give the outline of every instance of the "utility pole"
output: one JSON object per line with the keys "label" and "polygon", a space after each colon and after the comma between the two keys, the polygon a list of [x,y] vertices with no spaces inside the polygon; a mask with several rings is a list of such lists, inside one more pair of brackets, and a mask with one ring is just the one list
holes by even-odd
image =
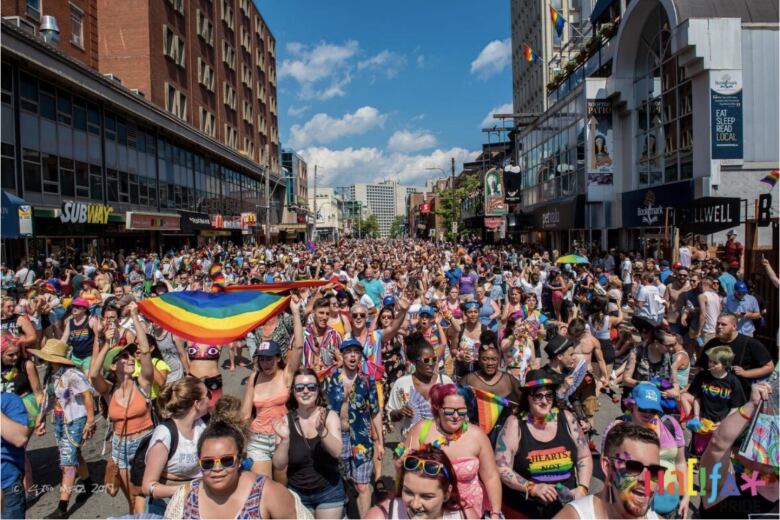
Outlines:
{"label": "utility pole", "polygon": [[317,222],[318,218],[317,209],[317,169],[318,167],[315,163],[314,168],[314,173],[313,196],[313,202],[314,222],[314,226],[312,234],[312,241],[315,241],[317,237]]}
{"label": "utility pole", "polygon": [[[454,228],[457,229],[458,223],[458,216],[459,210],[456,206],[455,195],[455,161],[454,156],[451,160],[451,180],[452,178],[451,187],[452,204],[453,220],[452,220]],[[457,231],[453,230],[453,235],[455,235]],[[455,239],[455,236],[452,237]]]}
{"label": "utility pole", "polygon": [[265,196],[266,216],[265,243],[266,247],[270,247],[270,220],[271,222],[270,213],[270,167],[271,163],[270,158],[270,148],[267,143],[265,146],[266,161],[265,184]]}

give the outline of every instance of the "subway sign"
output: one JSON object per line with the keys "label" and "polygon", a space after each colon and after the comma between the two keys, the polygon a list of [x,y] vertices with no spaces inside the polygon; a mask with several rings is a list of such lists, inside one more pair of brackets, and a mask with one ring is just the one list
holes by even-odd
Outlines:
{"label": "subway sign", "polygon": [[107,224],[109,217],[113,211],[113,207],[100,204],[85,203],[70,201],[66,201],[62,203],[60,217],[61,223],[84,224]]}

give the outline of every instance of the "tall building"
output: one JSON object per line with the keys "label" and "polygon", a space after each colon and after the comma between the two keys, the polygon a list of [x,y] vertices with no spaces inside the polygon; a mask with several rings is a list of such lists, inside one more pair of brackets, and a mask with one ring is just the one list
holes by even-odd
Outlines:
{"label": "tall building", "polygon": [[[577,53],[582,39],[580,35],[587,32],[584,22],[591,11],[595,0],[511,0],[511,22],[513,95],[514,113],[540,113],[547,109],[545,86],[557,72],[562,70],[569,57]],[[550,14],[550,6],[556,9],[565,21],[561,38],[552,25]],[[525,57],[525,45],[529,46],[541,59],[531,64]]]}
{"label": "tall building", "polygon": [[287,240],[305,239],[311,210],[308,206],[308,181],[307,164],[302,157],[292,150],[283,150],[281,156],[281,163],[285,179],[286,189],[285,207],[281,230],[285,235]]}
{"label": "tall building", "polygon": [[425,191],[425,187],[415,186],[404,186],[394,181],[383,181],[376,184],[362,183],[357,183],[347,187],[336,188],[336,192],[346,200],[359,201],[363,207],[368,208],[369,213],[376,215],[379,226],[380,237],[388,237],[393,221],[397,216],[407,217],[407,196],[411,193],[420,193]]}
{"label": "tall building", "polygon": [[309,198],[309,204],[312,208],[316,207],[315,222],[317,240],[337,240],[343,236],[345,232],[346,221],[344,210],[344,199],[338,194],[334,188],[323,187],[316,190],[316,200],[313,193]]}

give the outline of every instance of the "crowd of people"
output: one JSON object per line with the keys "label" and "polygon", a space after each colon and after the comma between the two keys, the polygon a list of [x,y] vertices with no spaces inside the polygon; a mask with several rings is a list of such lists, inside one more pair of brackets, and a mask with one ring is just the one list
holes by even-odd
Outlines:
{"label": "crowd of people", "polygon": [[[59,503],[47,518],[68,518],[74,503],[86,503],[96,490],[125,498],[101,516],[140,515],[169,518],[716,518],[778,515],[777,435],[771,436],[770,460],[762,465],[737,452],[756,415],[777,399],[777,343],[768,348],[754,336],[766,320],[767,304],[754,295],[756,284],[779,284],[773,267],[764,259],[761,273],[747,280],[740,271],[742,250],[730,236],[724,257],[712,257],[683,243],[672,259],[611,251],[571,257],[535,246],[435,243],[412,240],[349,240],[331,243],[263,246],[220,243],[159,254],[142,250],[107,252],[98,258],[76,252],[21,262],[16,270],[2,268],[2,426],[2,518],[24,518],[36,484],[27,449],[31,436],[54,435],[59,457]],[[318,286],[292,288],[288,307],[237,340],[220,346],[178,337],[139,310],[139,302],[179,291],[219,291],[226,286],[318,280]],[[701,479],[698,492],[718,499],[698,501],[690,494],[688,460],[693,457],[724,481],[750,475],[763,481],[756,494],[737,484],[733,493],[719,494],[718,480]],[[107,442],[107,463],[100,479],[83,458],[84,445]],[[227,377],[242,379],[243,395],[230,395],[224,384]],[[95,434],[105,420],[106,439]]]}

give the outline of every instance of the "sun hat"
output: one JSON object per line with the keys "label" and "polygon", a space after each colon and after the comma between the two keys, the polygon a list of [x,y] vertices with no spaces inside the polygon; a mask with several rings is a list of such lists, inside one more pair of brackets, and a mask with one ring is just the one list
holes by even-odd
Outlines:
{"label": "sun hat", "polygon": [[34,355],[47,362],[65,365],[74,366],[74,363],[66,357],[68,349],[67,344],[61,340],[52,338],[47,340],[42,349],[27,349],[27,352]]}
{"label": "sun hat", "polygon": [[78,298],[73,299],[70,305],[72,307],[81,307],[87,309],[91,308],[89,302],[85,299],[81,297],[76,297]]}
{"label": "sun hat", "polygon": [[559,385],[554,379],[550,378],[548,373],[546,371],[539,369],[529,371],[526,375],[525,383],[522,387],[523,390],[529,390],[541,387],[550,387],[555,388]]}
{"label": "sun hat", "polygon": [[134,354],[138,346],[134,343],[130,343],[130,344],[123,346],[111,348],[108,353],[107,353],[103,363],[103,369],[106,373],[111,371],[111,367],[115,362],[117,357],[122,353],[126,351],[132,351],[131,354]]}

